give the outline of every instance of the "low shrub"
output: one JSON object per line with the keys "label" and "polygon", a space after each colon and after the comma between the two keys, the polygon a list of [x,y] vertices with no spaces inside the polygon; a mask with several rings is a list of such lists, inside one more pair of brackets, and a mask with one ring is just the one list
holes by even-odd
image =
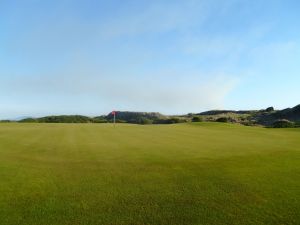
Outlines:
{"label": "low shrub", "polygon": [[298,122],[295,122],[294,126],[298,128],[300,127],[300,121],[296,121]]}
{"label": "low shrub", "polygon": [[273,112],[275,110],[274,107],[269,107],[264,111],[269,112]]}
{"label": "low shrub", "polygon": [[35,123],[39,122],[38,119],[32,118],[26,118],[21,120],[18,122],[25,123]]}
{"label": "low shrub", "polygon": [[283,120],[278,120],[273,123],[272,127],[275,128],[291,128],[295,127],[295,124],[292,122],[288,120],[282,119]]}
{"label": "low shrub", "polygon": [[217,119],[216,122],[220,122],[225,123],[229,122],[229,119],[226,117],[221,117]]}
{"label": "low shrub", "polygon": [[139,119],[139,124],[145,125],[148,124],[152,124],[153,122],[153,120],[146,118],[143,117]]}
{"label": "low shrub", "polygon": [[0,120],[0,123],[10,123],[14,121],[8,120]]}
{"label": "low shrub", "polygon": [[255,126],[256,125],[255,121],[244,121],[240,124],[247,126]]}
{"label": "low shrub", "polygon": [[166,119],[161,119],[153,121],[154,124],[169,124],[184,123],[188,121],[185,119],[174,117]]}
{"label": "low shrub", "polygon": [[196,116],[192,118],[192,122],[202,122],[203,120],[203,118],[198,116]]}

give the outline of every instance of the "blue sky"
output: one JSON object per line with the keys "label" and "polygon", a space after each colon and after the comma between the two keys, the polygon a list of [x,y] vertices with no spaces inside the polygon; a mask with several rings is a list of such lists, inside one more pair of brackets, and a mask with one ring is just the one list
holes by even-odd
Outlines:
{"label": "blue sky", "polygon": [[257,109],[273,106],[280,109],[300,104],[300,2],[289,0],[226,0],[112,0],[108,1],[94,0],[1,0],[0,5],[0,118],[13,118],[21,116],[38,116],[58,114],[75,114],[96,115],[105,114],[113,110],[156,111],[168,114],[175,114],[204,111],[210,109]]}

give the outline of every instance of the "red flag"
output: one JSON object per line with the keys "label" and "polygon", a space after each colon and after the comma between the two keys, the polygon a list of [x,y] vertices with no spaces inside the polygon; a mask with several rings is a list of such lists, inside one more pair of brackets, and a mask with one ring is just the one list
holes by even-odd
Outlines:
{"label": "red flag", "polygon": [[112,111],[111,113],[112,115],[116,115],[116,111]]}

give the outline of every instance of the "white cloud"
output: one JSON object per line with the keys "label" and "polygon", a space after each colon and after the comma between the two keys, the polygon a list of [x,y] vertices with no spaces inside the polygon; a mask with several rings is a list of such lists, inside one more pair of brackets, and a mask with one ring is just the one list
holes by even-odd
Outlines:
{"label": "white cloud", "polygon": [[[13,95],[22,96],[22,99],[30,99],[29,105],[34,101],[43,102],[41,108],[45,107],[57,109],[57,106],[63,104],[67,108],[77,108],[79,113],[82,111],[81,106],[86,105],[86,98],[91,103],[88,107],[93,111],[101,105],[104,110],[109,110],[113,108],[120,108],[120,110],[157,111],[170,114],[177,113],[199,112],[203,110],[215,108],[222,108],[225,98],[237,85],[239,81],[235,77],[222,74],[209,74],[209,79],[200,72],[196,77],[195,74],[178,77],[171,74],[159,74],[153,75],[151,80],[134,76],[127,76],[128,79],[119,79],[113,76],[93,75],[89,75],[72,73],[58,76],[49,76],[45,77],[35,76],[30,78],[22,76],[18,79],[12,80],[1,86],[1,94],[7,97]],[[59,100],[54,101],[48,98],[50,96],[59,96]],[[97,106],[93,105],[97,101]]]}

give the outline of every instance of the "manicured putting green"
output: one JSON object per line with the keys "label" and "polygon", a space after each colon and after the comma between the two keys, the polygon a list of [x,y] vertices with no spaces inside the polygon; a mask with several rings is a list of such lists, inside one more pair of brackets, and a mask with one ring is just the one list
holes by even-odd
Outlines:
{"label": "manicured putting green", "polygon": [[202,224],[221,225],[265,224],[272,225],[300,224],[300,129],[270,129],[218,123],[195,123],[174,125],[150,125],[146,126],[119,124],[114,128],[111,124],[0,124],[0,225],[143,225],[198,225]]}

